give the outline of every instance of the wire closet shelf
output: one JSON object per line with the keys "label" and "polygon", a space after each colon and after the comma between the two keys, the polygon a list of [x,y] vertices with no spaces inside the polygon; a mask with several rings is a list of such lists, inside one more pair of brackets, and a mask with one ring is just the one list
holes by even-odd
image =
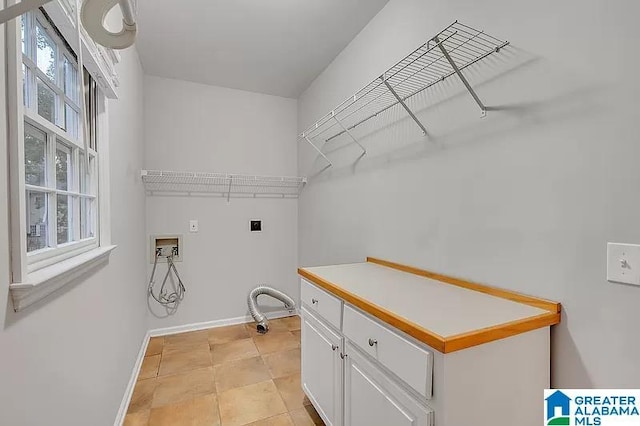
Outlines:
{"label": "wire closet shelf", "polygon": [[331,166],[331,162],[321,150],[324,143],[345,134],[367,152],[351,131],[379,114],[400,105],[416,123],[425,135],[428,130],[416,116],[407,103],[412,98],[432,86],[455,74],[461,79],[466,88],[480,108],[482,115],[486,115],[486,108],[461,71],[507,46],[507,42],[456,21],[446,28],[332,110],[299,135],[301,139],[306,140]]}
{"label": "wire closet shelf", "polygon": [[219,195],[228,199],[232,197],[297,198],[307,181],[305,177],[265,176],[215,173],[149,170],[143,170],[141,174],[145,189],[150,195],[175,194],[189,195],[194,194],[202,194]]}

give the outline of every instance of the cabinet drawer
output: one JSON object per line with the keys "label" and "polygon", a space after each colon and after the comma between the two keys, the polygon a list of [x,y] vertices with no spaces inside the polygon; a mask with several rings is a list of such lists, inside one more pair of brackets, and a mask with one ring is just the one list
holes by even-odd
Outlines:
{"label": "cabinet drawer", "polygon": [[342,307],[342,301],[314,285],[303,279],[301,279],[301,302],[313,313],[319,315],[339,330],[341,329]]}
{"label": "cabinet drawer", "polygon": [[343,332],[345,336],[358,347],[396,375],[408,385],[427,398],[431,398],[432,390],[433,354],[427,350],[420,347],[350,306],[345,305],[344,310]]}

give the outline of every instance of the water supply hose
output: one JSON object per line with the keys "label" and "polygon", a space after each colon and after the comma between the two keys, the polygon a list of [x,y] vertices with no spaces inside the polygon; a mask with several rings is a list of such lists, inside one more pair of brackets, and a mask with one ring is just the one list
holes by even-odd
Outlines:
{"label": "water supply hose", "polygon": [[247,301],[249,310],[257,325],[257,331],[262,334],[267,333],[269,328],[267,317],[258,309],[257,300],[258,296],[263,295],[268,295],[284,303],[286,309],[292,312],[295,310],[295,304],[294,300],[283,292],[267,286],[259,286],[252,290],[249,295]]}

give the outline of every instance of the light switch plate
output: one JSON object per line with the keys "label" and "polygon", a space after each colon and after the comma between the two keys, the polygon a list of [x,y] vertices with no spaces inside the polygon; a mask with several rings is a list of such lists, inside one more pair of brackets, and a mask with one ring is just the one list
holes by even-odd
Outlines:
{"label": "light switch plate", "polygon": [[608,243],[607,248],[607,280],[611,282],[628,284],[640,286],[640,245]]}
{"label": "light switch plate", "polygon": [[189,224],[190,232],[195,233],[197,233],[199,229],[199,224],[197,220],[190,220]]}

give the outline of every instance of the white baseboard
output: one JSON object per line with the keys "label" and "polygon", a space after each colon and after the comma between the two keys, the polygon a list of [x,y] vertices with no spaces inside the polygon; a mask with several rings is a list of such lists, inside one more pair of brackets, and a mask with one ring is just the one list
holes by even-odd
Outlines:
{"label": "white baseboard", "polygon": [[150,338],[150,333],[147,331],[142,343],[135,363],[132,372],[131,376],[126,389],[113,426],[122,426],[126,415],[127,411],[139,373],[146,353]]}
{"label": "white baseboard", "polygon": [[[202,330],[206,329],[251,322],[254,320],[250,315],[232,318],[196,323],[170,327],[154,329],[149,331],[150,337],[164,336],[181,333]],[[264,313],[268,319],[275,319],[294,315],[298,315],[298,311],[290,312],[287,310]]]}

